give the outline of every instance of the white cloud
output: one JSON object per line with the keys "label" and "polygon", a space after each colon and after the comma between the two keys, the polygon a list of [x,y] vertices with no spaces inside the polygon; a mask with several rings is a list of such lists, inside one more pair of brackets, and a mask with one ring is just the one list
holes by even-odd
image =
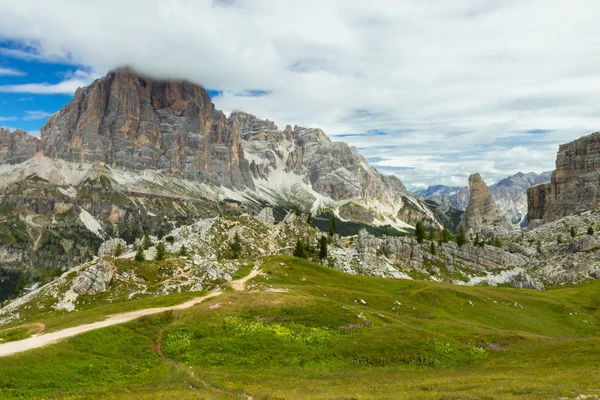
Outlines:
{"label": "white cloud", "polygon": [[25,115],[22,119],[26,121],[30,121],[37,120],[46,119],[52,115],[52,113],[37,110],[35,111],[26,111]]}
{"label": "white cloud", "polygon": [[86,86],[95,78],[99,76],[94,72],[87,73],[89,72],[78,70],[73,74],[68,76],[63,81],[53,84],[44,82],[44,83],[10,84],[12,85],[0,85],[0,93],[21,93],[46,95],[57,94],[65,94],[72,95],[78,88]]}
{"label": "white cloud", "polygon": [[[489,182],[519,171],[552,169],[557,145],[599,128],[600,78],[600,25],[596,22],[600,9],[598,1],[552,2],[537,0],[458,1],[444,2],[333,0],[284,1],[280,0],[216,1],[107,0],[100,2],[24,0],[17,2],[0,0],[0,36],[22,42],[26,51],[11,49],[0,50],[0,54],[35,61],[63,60],[103,72],[120,65],[129,65],[143,72],[165,78],[186,78],[222,92],[214,102],[227,112],[239,108],[279,123],[322,127],[328,134],[363,133],[377,128],[391,132],[383,137],[343,137],[369,157],[385,160],[384,170],[398,174],[410,187],[437,182],[464,184],[469,173],[479,171]],[[70,93],[93,78],[72,76],[57,85],[37,84],[0,87],[0,91],[20,91],[28,93]],[[552,130],[533,139],[524,130]],[[251,90],[264,90],[268,94],[253,97],[245,95]]]}
{"label": "white cloud", "polygon": [[23,72],[15,69],[10,68],[6,68],[0,67],[0,76],[22,76],[27,75]]}
{"label": "white cloud", "polygon": [[10,121],[17,120],[20,119],[14,116],[4,117],[5,116],[0,116],[0,122],[5,121]]}

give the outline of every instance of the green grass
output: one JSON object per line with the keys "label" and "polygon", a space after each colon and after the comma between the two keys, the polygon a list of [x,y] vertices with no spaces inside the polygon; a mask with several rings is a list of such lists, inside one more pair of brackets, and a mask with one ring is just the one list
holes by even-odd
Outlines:
{"label": "green grass", "polygon": [[[373,398],[474,399],[535,399],[600,394],[600,338],[597,331],[600,320],[600,282],[538,291],[503,288],[458,286],[431,282],[352,276],[292,257],[269,257],[261,267],[265,274],[251,280],[262,289],[285,289],[289,292],[227,292],[184,311],[144,318],[122,325],[87,333],[61,343],[0,360],[0,398],[243,398],[244,393],[256,399],[369,399]],[[55,318],[50,327],[68,326],[109,313],[156,302],[158,298],[129,303],[115,304]],[[159,301],[174,303],[184,301],[182,297],[166,296]]]}

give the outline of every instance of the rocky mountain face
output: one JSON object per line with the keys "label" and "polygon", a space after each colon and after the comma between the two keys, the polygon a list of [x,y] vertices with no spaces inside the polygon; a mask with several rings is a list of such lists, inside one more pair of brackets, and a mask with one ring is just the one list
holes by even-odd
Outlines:
{"label": "rocky mountain face", "polygon": [[46,156],[73,162],[88,163],[101,162],[113,167],[120,167],[131,170],[155,169],[190,180],[205,181],[238,189],[254,186],[249,174],[249,165],[241,148],[240,129],[236,123],[230,124],[223,113],[215,109],[208,94],[202,87],[183,81],[157,81],[141,77],[129,69],[119,69],[96,81],[86,88],[78,89],[72,101],[48,121],[41,131],[42,148]]}
{"label": "rocky mountain face", "polygon": [[[512,224],[523,225],[528,224],[526,219],[528,207],[527,201],[527,191],[530,187],[544,183],[549,182],[551,177],[552,172],[545,172],[538,174],[532,172],[528,173],[522,173],[520,172],[489,186],[489,190],[500,212],[505,215]],[[415,195],[441,203],[446,204],[460,210],[465,210],[468,204],[470,193],[468,187],[455,187],[440,185],[435,185],[423,190],[416,191]]]}
{"label": "rocky mountain face", "polygon": [[553,173],[550,184],[531,188],[528,192],[529,216],[530,220],[541,220],[545,222],[554,221],[566,216],[583,212],[598,207],[600,199],[600,133],[597,132],[560,146],[557,154],[556,169]]}
{"label": "rocky mountain face", "polygon": [[32,273],[47,268],[72,267],[90,258],[105,239],[121,237],[129,243],[143,232],[161,235],[177,226],[200,218],[258,212],[265,204],[284,209],[297,208],[315,213],[333,213],[342,220],[383,227],[390,226],[397,230],[409,230],[420,219],[433,227],[457,225],[455,211],[414,198],[396,177],[383,175],[369,165],[355,148],[340,142],[332,142],[321,129],[286,126],[282,131],[272,122],[241,112],[234,112],[228,117],[216,109],[203,87],[187,82],[157,80],[139,75],[128,69],[119,69],[77,91],[72,101],[52,117],[41,130],[41,141],[20,131],[0,133],[0,267],[16,270],[28,269]]}
{"label": "rocky mountain face", "polygon": [[19,164],[33,157],[40,148],[40,140],[32,136],[21,130],[17,130],[12,132],[8,129],[0,128],[0,165],[7,164]]}

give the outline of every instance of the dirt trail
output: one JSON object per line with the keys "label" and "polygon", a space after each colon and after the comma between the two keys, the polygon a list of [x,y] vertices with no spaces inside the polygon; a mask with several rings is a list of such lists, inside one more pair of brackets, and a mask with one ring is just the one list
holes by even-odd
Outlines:
{"label": "dirt trail", "polygon": [[[33,336],[27,339],[0,344],[0,357],[8,356],[36,348],[55,343],[61,340],[86,332],[123,323],[128,322],[141,317],[161,313],[170,310],[182,310],[193,306],[207,299],[218,296],[223,292],[218,291],[201,297],[196,298],[175,306],[143,309],[114,315],[110,316],[104,320],[92,323],[64,329],[59,331]],[[240,291],[244,290],[246,282],[261,273],[258,269],[254,269],[249,275],[241,279],[230,282],[231,287],[236,291]]]}

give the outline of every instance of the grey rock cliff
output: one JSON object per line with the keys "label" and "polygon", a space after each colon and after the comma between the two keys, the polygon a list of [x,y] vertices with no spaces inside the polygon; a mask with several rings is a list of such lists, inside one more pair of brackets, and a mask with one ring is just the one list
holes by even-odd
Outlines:
{"label": "grey rock cliff", "polygon": [[550,185],[533,189],[528,192],[528,199],[530,218],[535,219],[541,219],[545,222],[550,222],[571,215],[597,208],[600,204],[600,131],[560,146],[558,152],[556,162],[556,170],[553,172]]}
{"label": "grey rock cliff", "polygon": [[0,164],[19,164],[33,157],[40,148],[40,140],[37,138],[32,136],[21,130],[16,130],[12,132],[8,129],[0,128]]}
{"label": "grey rock cliff", "polygon": [[244,157],[238,123],[229,124],[224,114],[215,108],[203,87],[184,81],[160,81],[141,76],[127,69],[119,69],[96,81],[86,88],[78,89],[72,101],[48,121],[41,131],[42,148],[47,156],[78,162],[103,162],[111,166],[116,166],[134,170],[153,169],[161,170],[173,175],[192,180],[206,181],[235,188],[254,187],[248,170],[249,164]]}

